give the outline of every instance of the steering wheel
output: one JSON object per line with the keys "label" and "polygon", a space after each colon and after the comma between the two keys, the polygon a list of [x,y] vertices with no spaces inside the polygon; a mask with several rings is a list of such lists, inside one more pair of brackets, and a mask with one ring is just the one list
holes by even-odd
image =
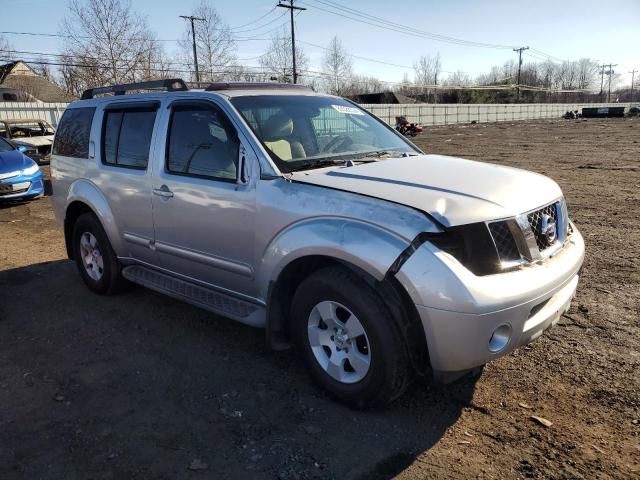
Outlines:
{"label": "steering wheel", "polygon": [[345,135],[340,135],[335,137],[324,146],[322,150],[324,152],[328,152],[333,153],[337,151],[337,149],[351,145],[353,141],[349,136]]}

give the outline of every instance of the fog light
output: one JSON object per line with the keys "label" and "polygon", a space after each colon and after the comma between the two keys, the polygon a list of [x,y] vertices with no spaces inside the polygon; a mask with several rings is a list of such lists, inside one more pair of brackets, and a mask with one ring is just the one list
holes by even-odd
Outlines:
{"label": "fog light", "polygon": [[496,328],[493,333],[489,341],[489,349],[492,353],[496,353],[504,349],[507,345],[511,337],[511,326],[508,324],[503,324]]}

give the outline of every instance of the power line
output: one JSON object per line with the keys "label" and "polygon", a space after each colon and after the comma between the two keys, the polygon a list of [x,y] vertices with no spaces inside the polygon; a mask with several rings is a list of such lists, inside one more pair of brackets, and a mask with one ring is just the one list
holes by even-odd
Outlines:
{"label": "power line", "polygon": [[511,49],[513,46],[471,41],[443,35],[437,34],[394,22],[348,7],[332,2],[320,0],[314,0],[314,1],[332,9],[323,8],[317,5],[301,2],[308,6],[325,12],[361,23],[412,36],[416,36],[442,42],[475,47],[501,49]]}
{"label": "power line", "polygon": [[269,15],[275,11],[277,7],[274,6],[273,8],[263,15],[252,21],[242,25],[240,25],[236,27],[230,27],[230,30],[235,30],[240,29],[258,22]]}
{"label": "power line", "polygon": [[630,102],[633,102],[634,92],[634,85],[635,73],[639,70],[634,69],[630,72],[627,72],[632,74],[631,86],[630,93]]}
{"label": "power line", "polygon": [[[283,17],[286,13],[287,12],[281,12],[281,14],[272,19],[268,22],[262,25],[254,27],[244,30],[234,30],[233,33],[234,35],[238,33],[243,33],[252,31],[259,30],[277,21]],[[276,8],[275,6],[274,9]]]}
{"label": "power line", "polygon": [[[13,35],[39,36],[48,37],[63,38],[94,39],[96,37],[83,36],[81,35],[75,36],[59,34],[32,32],[0,31],[0,34]],[[131,37],[125,37],[120,40],[134,41],[145,40],[152,42],[183,42],[183,39],[161,39],[153,38]],[[234,41],[259,41],[270,40],[270,38],[239,37],[237,38],[233,38]],[[107,40],[105,37],[98,37],[99,40]]]}
{"label": "power line", "polygon": [[[76,59],[81,58],[89,60],[102,61],[110,62],[109,58],[90,55],[79,55],[61,54],[50,52],[38,52],[9,49],[0,49],[0,52],[7,54],[13,54],[34,56],[43,57],[50,57],[69,58]],[[168,66],[170,65],[191,66],[192,62],[163,61],[159,60],[150,60],[152,61],[145,60],[145,63],[164,65]],[[241,61],[252,60],[257,59],[263,56],[263,54],[251,57],[243,57],[237,58],[234,60]],[[225,66],[229,63],[224,64],[208,64],[211,66]],[[139,60],[135,59],[127,58],[126,61],[134,62]]]}

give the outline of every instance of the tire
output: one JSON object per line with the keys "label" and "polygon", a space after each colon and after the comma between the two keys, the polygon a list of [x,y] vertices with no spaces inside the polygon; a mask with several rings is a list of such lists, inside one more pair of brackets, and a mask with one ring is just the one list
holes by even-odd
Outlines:
{"label": "tire", "polygon": [[[79,216],[74,225],[72,236],[72,244],[74,257],[77,267],[84,282],[89,289],[98,294],[112,294],[117,292],[122,284],[121,267],[104,230],[96,216],[92,213],[86,213]],[[86,260],[89,255],[93,256],[91,260]]]}
{"label": "tire", "polygon": [[326,267],[312,274],[300,284],[294,296],[291,309],[291,331],[294,341],[314,379],[336,399],[354,408],[381,408],[401,395],[411,382],[411,372],[407,348],[402,338],[398,324],[381,298],[369,284],[354,272],[341,267]]}

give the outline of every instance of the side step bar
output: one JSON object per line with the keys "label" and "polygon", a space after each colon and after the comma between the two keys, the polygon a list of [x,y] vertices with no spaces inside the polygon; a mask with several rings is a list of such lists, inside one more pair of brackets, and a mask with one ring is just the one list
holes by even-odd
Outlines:
{"label": "side step bar", "polygon": [[264,327],[266,323],[266,312],[264,307],[237,298],[219,291],[204,287],[182,279],[139,265],[126,266],[122,271],[123,277],[132,282],[191,304],[220,315],[229,317],[242,323],[255,327]]}

